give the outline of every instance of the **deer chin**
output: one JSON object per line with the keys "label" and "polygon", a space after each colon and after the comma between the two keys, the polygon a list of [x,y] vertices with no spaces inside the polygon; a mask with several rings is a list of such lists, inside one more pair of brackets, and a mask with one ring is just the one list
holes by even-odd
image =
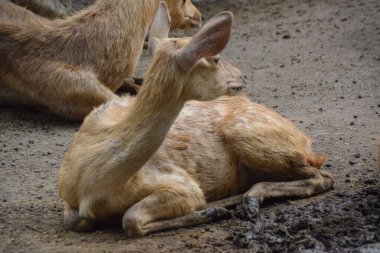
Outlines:
{"label": "deer chin", "polygon": [[232,82],[228,82],[228,95],[235,95],[241,93],[244,89],[245,91],[246,85],[247,84],[236,83]]}

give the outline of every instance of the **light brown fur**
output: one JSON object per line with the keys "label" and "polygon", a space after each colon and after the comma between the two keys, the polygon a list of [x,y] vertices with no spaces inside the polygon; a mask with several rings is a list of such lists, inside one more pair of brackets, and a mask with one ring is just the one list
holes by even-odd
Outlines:
{"label": "light brown fur", "polygon": [[[5,0],[0,0],[0,6],[13,9],[7,15],[0,19],[0,104],[34,106],[50,111],[60,116],[72,119],[81,119],[95,107],[116,97],[113,92],[121,86],[125,78],[133,74],[142,49],[144,40],[160,0],[112,0],[99,0],[87,9],[63,20],[49,20],[38,17],[32,13]],[[195,9],[189,14],[182,9],[183,17],[177,14],[177,25],[186,28],[200,22],[200,13]],[[188,5],[192,6],[191,1],[187,1],[185,6],[180,0],[166,0],[174,7],[176,2],[184,8]],[[175,8],[172,13],[176,13],[182,8]]]}
{"label": "light brown fur", "polygon": [[[191,59],[193,55],[186,50],[193,41],[200,38],[196,36],[188,45],[185,39],[164,40],[155,55],[151,67],[146,75],[144,85],[136,98],[123,97],[95,110],[87,117],[66,154],[59,175],[59,195],[65,202],[64,223],[70,230],[85,231],[93,229],[96,223],[105,221],[115,214],[123,215],[123,227],[128,236],[135,237],[162,230],[192,225],[212,220],[214,216],[220,215],[223,209],[210,208],[200,211],[209,202],[236,195],[247,191],[245,199],[251,200],[257,198],[257,203],[270,197],[291,196],[306,197],[324,192],[332,187],[333,181],[330,175],[313,166],[320,166],[320,158],[311,151],[311,141],[288,120],[265,107],[252,102],[246,96],[222,97],[214,101],[186,101],[191,99],[209,100],[225,93],[242,81],[242,73],[216,56],[200,59],[193,67],[188,61],[176,63],[176,59]],[[217,31],[223,32],[224,23],[218,27],[207,26],[199,32],[213,35]],[[217,38],[213,41],[205,40],[202,44],[205,48],[221,40]],[[216,54],[218,50],[207,48]],[[255,182],[261,182],[250,188]]]}

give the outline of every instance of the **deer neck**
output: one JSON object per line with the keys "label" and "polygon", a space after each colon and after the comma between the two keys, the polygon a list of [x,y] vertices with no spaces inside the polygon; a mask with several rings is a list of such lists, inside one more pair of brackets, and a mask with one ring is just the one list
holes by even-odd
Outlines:
{"label": "deer neck", "polygon": [[140,169],[158,149],[164,140],[172,125],[178,115],[185,104],[186,100],[180,96],[181,92],[179,83],[162,82],[158,81],[154,82],[150,81],[149,78],[145,78],[144,85],[136,98],[128,108],[128,113],[115,129],[113,133],[113,140],[120,140],[118,144],[117,150],[123,150],[123,156],[120,160],[125,172],[125,166],[127,166],[128,174],[131,175]]}
{"label": "deer neck", "polygon": [[76,48],[75,54],[69,53],[63,53],[59,55],[68,63],[81,66],[86,65],[91,67],[97,75],[100,81],[113,90],[117,89],[126,77],[133,74],[143,47],[144,40],[157,8],[159,0],[99,0],[94,5],[83,11],[75,15],[64,20],[57,20],[54,28],[54,32],[61,42],[59,46],[53,40],[50,44],[59,51],[64,52],[67,50],[71,52],[73,47]]}

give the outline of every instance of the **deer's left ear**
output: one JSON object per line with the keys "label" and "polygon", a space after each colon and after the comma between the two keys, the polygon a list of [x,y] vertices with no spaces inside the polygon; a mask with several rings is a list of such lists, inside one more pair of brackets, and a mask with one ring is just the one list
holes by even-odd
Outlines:
{"label": "deer's left ear", "polygon": [[149,36],[148,49],[149,53],[153,56],[154,53],[160,43],[160,39],[164,38],[168,38],[168,36],[170,29],[171,21],[169,13],[167,6],[165,2],[161,1],[158,8],[152,24],[150,29]]}
{"label": "deer's left ear", "polygon": [[224,49],[228,42],[230,37],[232,27],[233,19],[233,14],[229,12],[222,12],[211,19],[204,25],[200,31],[196,33],[187,45],[181,50],[177,56],[177,61],[181,68],[186,71],[190,70],[195,64],[199,60],[204,57],[209,57],[214,56],[218,54]]}

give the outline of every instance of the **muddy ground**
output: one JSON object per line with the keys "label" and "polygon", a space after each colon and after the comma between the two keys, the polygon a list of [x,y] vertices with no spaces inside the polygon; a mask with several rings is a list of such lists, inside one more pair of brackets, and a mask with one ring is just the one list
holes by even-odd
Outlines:
{"label": "muddy ground", "polygon": [[[127,239],[120,228],[106,228],[93,233],[77,233],[64,231],[62,219],[62,204],[57,195],[57,173],[65,151],[80,123],[71,123],[47,114],[25,109],[0,108],[0,252],[236,252],[380,252],[380,189],[379,176],[375,169],[375,139],[380,133],[380,2],[376,0],[262,0],[227,0],[223,1],[201,1],[200,7],[206,20],[221,10],[230,10],[236,15],[232,39],[223,56],[241,68],[249,77],[250,82],[247,92],[252,99],[270,107],[291,119],[302,129],[315,139],[314,149],[329,156],[324,168],[335,176],[335,190],[306,200],[284,200],[265,203],[257,219],[247,220],[236,217],[205,225],[155,234],[136,240]],[[146,67],[149,60],[144,54],[139,73]]]}

